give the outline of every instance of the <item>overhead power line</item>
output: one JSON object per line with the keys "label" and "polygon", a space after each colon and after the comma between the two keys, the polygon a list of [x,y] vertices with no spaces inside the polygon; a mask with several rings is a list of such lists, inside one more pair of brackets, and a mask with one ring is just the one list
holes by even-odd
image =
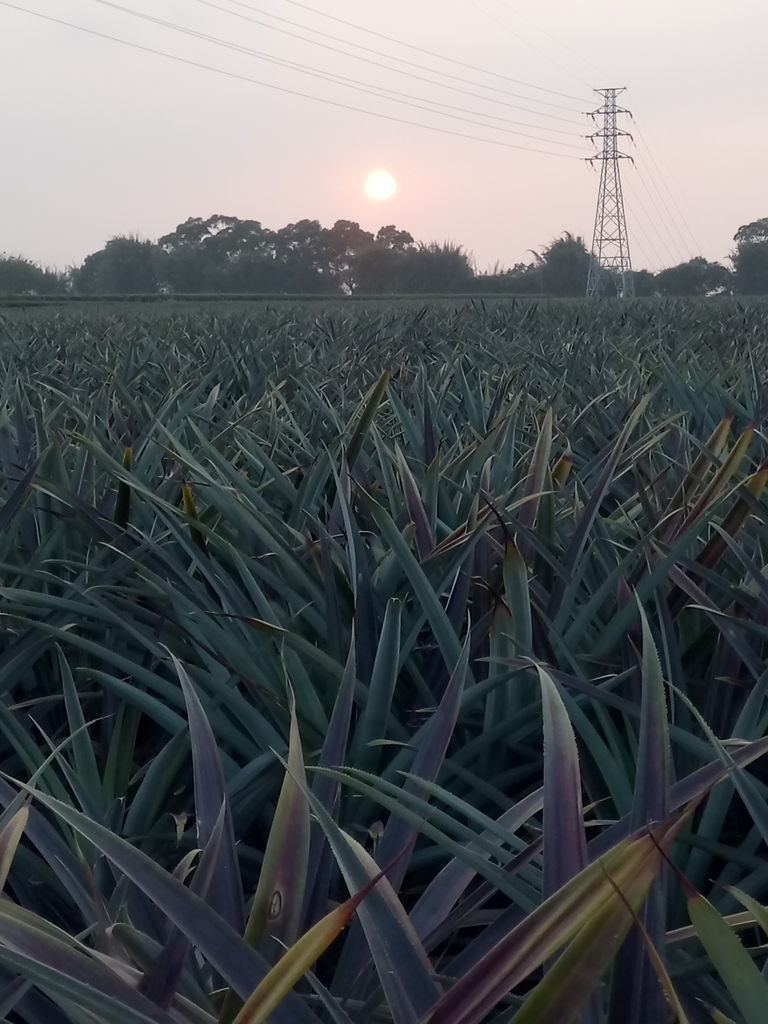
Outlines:
{"label": "overhead power line", "polygon": [[7,0],[0,0],[0,6],[103,39],[111,41],[135,50],[168,59],[180,64],[208,71],[233,80],[244,82],[338,108],[448,136],[466,139],[500,147],[575,160],[581,160],[579,156],[487,138],[410,120],[381,112],[370,110],[250,77],[138,43],[94,29],[22,7]]}
{"label": "overhead power line", "polygon": [[643,121],[640,125],[641,132],[638,136],[639,142],[644,148],[647,154],[656,170],[658,176],[678,214],[696,252],[701,253],[703,249],[693,232],[683,211],[680,206],[674,193],[667,182],[660,166],[655,157],[650,144],[650,139],[646,137],[648,133]]}
{"label": "overhead power line", "polygon": [[[604,79],[613,77],[604,70],[598,67],[576,50],[564,42],[555,35],[539,25],[529,17],[519,11],[507,0],[497,0],[497,2],[507,9],[514,16],[526,22],[538,31],[550,39],[563,49],[575,56],[583,63],[599,73]],[[573,72],[569,71],[572,76],[578,80],[584,82],[580,77]]]}
{"label": "overhead power line", "polygon": [[296,0],[283,0],[285,2],[319,16],[376,37],[441,60],[449,62],[455,65],[513,83],[579,102],[587,102],[578,97],[506,75],[470,64],[404,41],[339,17],[327,13],[314,7]]}
{"label": "overhead power line", "polygon": [[484,16],[498,25],[517,39],[528,46],[555,66],[576,78],[583,84],[590,88],[589,83],[571,71],[564,65],[559,62],[549,54],[521,36],[513,29],[503,21],[483,8],[473,0],[466,0],[467,4]]}
{"label": "overhead power line", "polygon": [[[303,37],[272,26],[236,12],[230,11],[206,0],[198,0],[198,2],[229,15],[246,20],[261,27],[265,27],[330,51],[360,61],[369,65],[443,89],[466,95],[484,102],[497,104],[508,108],[525,112],[537,117],[560,121],[564,123],[581,126],[582,122],[543,110],[538,110],[492,96],[484,95],[444,82],[439,81],[392,66],[312,40],[308,40]],[[501,94],[538,103],[544,102],[519,94],[513,93],[503,90],[494,90]],[[106,0],[92,0],[107,6],[117,6]],[[422,68],[426,72],[431,73],[444,74],[428,68]],[[477,83],[479,88],[494,89],[481,83]],[[580,113],[569,108],[562,108],[556,105],[560,109],[568,110],[572,113]],[[327,74],[337,75],[333,71]],[[153,16],[146,15],[147,19]]]}
{"label": "overhead power line", "polygon": [[680,247],[676,238],[669,225],[669,218],[664,216],[658,203],[656,197],[652,191],[647,180],[642,165],[636,162],[635,167],[637,173],[637,177],[646,193],[655,211],[658,223],[663,225],[670,247],[664,246],[670,251],[670,255],[675,254],[672,258],[681,263],[686,262],[686,254]]}
{"label": "overhead power line", "polygon": [[681,251],[685,253],[689,259],[695,254],[691,247],[690,243],[686,238],[679,226],[678,220],[672,212],[662,191],[656,179],[636,144],[636,149],[638,165],[642,172],[646,175],[662,205],[666,216],[666,225],[671,227],[680,243]]}
{"label": "overhead power line", "polygon": [[[227,40],[141,12],[110,0],[93,0],[99,4],[136,18],[225,48],[290,70],[364,93],[481,127],[551,144],[577,149],[581,148],[571,143],[550,139],[498,125],[489,125],[475,119],[481,117],[504,121],[511,124],[583,138],[583,134],[537,125],[464,109],[451,105],[381,87],[285,59]],[[443,110],[433,110],[434,105],[447,108]],[[475,115],[471,117],[462,116],[465,114]]]}
{"label": "overhead power line", "polygon": [[[701,253],[702,249],[691,228],[675,193],[669,185],[648,139],[642,136],[649,134],[643,125],[636,144],[639,162],[638,175],[657,213],[658,219],[663,222],[665,231],[669,234],[673,248],[677,250],[679,259],[685,259],[681,252]],[[495,0],[516,17],[525,21],[590,67],[599,70],[594,64],[553,34],[534,22],[531,18],[517,10],[510,0]],[[509,27],[472,0],[467,0],[468,4],[509,31]],[[558,63],[559,67],[583,83],[582,78],[570,68]],[[641,146],[653,166],[647,165],[640,155]],[[659,231],[658,238],[664,246],[669,251]],[[550,55],[539,50],[545,58],[552,60]],[[693,251],[685,235],[693,242]],[[682,222],[685,234],[680,229],[679,222]],[[640,202],[640,195],[635,192],[636,200]],[[682,251],[673,233],[682,244]],[[660,205],[664,209],[666,216],[662,215]],[[675,262],[675,257],[670,254],[671,260]],[[666,197],[671,201],[671,209]],[[651,194],[651,187],[656,194]],[[649,222],[654,223],[649,216]]]}
{"label": "overhead power line", "polygon": [[[667,263],[674,262],[674,258],[669,251],[663,239],[654,225],[654,220],[649,214],[638,191],[633,186],[631,174],[627,174],[624,179],[633,201],[630,205],[633,226],[641,232],[656,260],[655,269],[662,269],[665,265],[665,260],[660,255],[652,239],[653,234],[661,248],[667,252]],[[637,216],[639,210],[648,229],[647,233]]]}
{"label": "overhead power line", "polygon": [[[545,131],[585,139],[583,130],[579,132],[551,126],[544,124],[533,124],[482,111],[470,111],[460,107],[424,97],[409,97],[418,99],[433,106],[466,113],[471,113],[478,117],[523,126],[534,128],[539,131]],[[410,95],[382,86],[376,85],[370,87],[376,89],[379,93],[406,97]],[[322,72],[341,82],[354,82],[357,80],[346,78],[331,72]],[[300,66],[294,62],[286,62],[291,65]],[[578,124],[578,122],[567,121],[564,123]],[[534,114],[539,114],[535,111],[525,111]],[[562,123],[566,119],[559,119]],[[516,108],[525,110],[527,108]]]}
{"label": "overhead power line", "polygon": [[[240,0],[228,0],[235,6],[302,29],[302,30],[385,59],[393,61],[453,80],[525,101],[567,111],[573,114],[583,114],[582,110],[551,101],[516,93],[432,68],[368,47],[348,41],[275,15]],[[277,26],[268,23],[222,6],[212,0],[194,0],[199,4],[252,23],[261,27],[358,60],[367,60],[357,54],[348,52]],[[406,74],[402,70],[368,60],[367,61],[397,73]],[[585,102],[574,96],[574,102]]]}

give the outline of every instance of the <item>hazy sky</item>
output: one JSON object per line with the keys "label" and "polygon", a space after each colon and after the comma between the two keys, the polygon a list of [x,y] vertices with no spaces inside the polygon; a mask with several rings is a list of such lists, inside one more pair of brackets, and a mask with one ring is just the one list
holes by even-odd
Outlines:
{"label": "hazy sky", "polygon": [[[580,158],[588,154],[586,111],[598,106],[592,87],[628,86],[623,102],[633,111],[635,167],[625,166],[625,193],[634,266],[665,266],[697,254],[724,260],[738,226],[768,214],[768,77],[765,66],[768,2],[763,0],[440,0],[36,0],[11,0],[17,6],[229,73],[223,75],[43,20],[0,4],[0,250],[62,267],[101,247],[110,236],[131,232],[154,239],[190,216],[231,214],[275,228],[303,218],[355,220],[370,231],[392,222],[424,240],[451,238],[468,246],[481,270],[497,261],[509,267],[566,229],[590,239],[599,174]],[[365,176],[378,167],[389,171],[399,184],[394,197],[382,203],[365,197]],[[224,41],[227,47],[131,16],[127,9]],[[318,102],[318,98],[419,124],[405,124]],[[331,15],[371,30],[367,33],[322,15]],[[497,146],[460,135],[496,140]]]}

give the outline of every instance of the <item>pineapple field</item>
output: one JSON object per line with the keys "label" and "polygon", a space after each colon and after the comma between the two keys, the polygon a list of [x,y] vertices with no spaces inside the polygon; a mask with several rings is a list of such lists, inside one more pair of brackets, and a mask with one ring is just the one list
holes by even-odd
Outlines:
{"label": "pineapple field", "polygon": [[768,1001],[768,410],[768,304],[727,299],[697,302],[297,304],[6,309],[0,312],[0,946],[0,1017],[14,1024],[568,1024],[664,1024],[668,1021],[766,1024]]}

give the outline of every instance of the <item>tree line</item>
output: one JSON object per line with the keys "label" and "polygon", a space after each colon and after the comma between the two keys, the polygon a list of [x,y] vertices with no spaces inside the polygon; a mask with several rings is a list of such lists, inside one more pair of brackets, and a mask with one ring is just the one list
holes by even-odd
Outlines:
{"label": "tree line", "polygon": [[[352,221],[340,220],[328,229],[315,220],[303,220],[276,230],[267,229],[257,221],[217,215],[207,219],[191,218],[155,242],[128,236],[115,237],[77,266],[63,272],[41,267],[21,257],[0,257],[0,294],[136,295],[141,294],[220,294],[363,295],[488,293],[577,297],[585,294],[590,255],[582,239],[567,232],[533,255],[530,262],[478,274],[470,254],[459,244],[416,242],[410,233],[388,224],[374,235]],[[693,297],[722,293],[768,295],[768,217],[740,227],[734,237],[735,247],[728,266],[699,257],[655,273],[643,269],[634,273],[636,295]]]}

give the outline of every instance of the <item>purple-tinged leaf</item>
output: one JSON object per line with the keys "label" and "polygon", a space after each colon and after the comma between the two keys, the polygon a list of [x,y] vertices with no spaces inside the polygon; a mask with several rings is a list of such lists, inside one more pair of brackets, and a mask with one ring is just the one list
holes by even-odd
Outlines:
{"label": "purple-tinged leaf", "polygon": [[307,971],[305,976],[306,980],[315,992],[322,1007],[325,1011],[332,1024],[354,1024],[353,1020],[345,1010],[339,1001],[334,998],[330,992],[318,979],[311,971]]}
{"label": "purple-tinged leaf", "polygon": [[512,634],[515,644],[515,654],[520,657],[530,656],[532,644],[532,626],[530,592],[528,585],[528,574],[525,562],[514,540],[510,537],[506,539],[502,565],[505,601],[513,620]]}
{"label": "purple-tinged leaf", "polygon": [[[638,600],[642,632],[641,713],[634,795],[629,828],[633,832],[643,827],[665,819],[669,814],[670,788],[670,748],[666,696],[662,670],[651,630],[642,606]],[[611,996],[612,1020],[620,1018],[628,1024],[667,1024],[667,1003],[657,972],[645,948],[642,932],[636,929],[629,934],[616,959],[612,979]],[[647,900],[636,912],[643,930],[659,955],[663,956],[665,945],[666,899],[664,880],[660,875],[653,882]]]}
{"label": "purple-tinged leaf", "polygon": [[239,935],[245,930],[244,900],[231,815],[222,765],[214,733],[187,673],[180,661],[171,654],[186,703],[192,754],[196,821],[199,847],[205,849],[208,845],[223,807],[225,814],[217,864],[206,897],[212,907]]}
{"label": "purple-tinged leaf", "polygon": [[726,614],[712,601],[698,585],[677,566],[672,566],[669,572],[669,578],[684,594],[703,609],[714,625],[737,654],[755,680],[759,679],[764,670],[764,664],[745,640]]}
{"label": "purple-tinged leaf", "polygon": [[339,526],[330,528],[346,535],[346,547],[349,566],[349,580],[354,596],[354,631],[356,636],[357,676],[366,686],[370,681],[377,641],[377,622],[373,599],[373,590],[369,567],[360,533],[351,507],[349,495],[350,484],[348,468],[344,462],[338,475],[334,472],[337,485],[337,493],[334,508],[331,514],[332,520],[338,509]]}
{"label": "purple-tinged leaf", "polygon": [[[48,821],[34,808],[30,808],[30,816],[25,831],[27,838],[47,863],[62,884],[83,916],[84,921],[89,925],[94,921],[94,910],[93,899],[79,863]],[[19,796],[4,779],[0,777],[0,804],[9,807]]]}
{"label": "purple-tinged leaf", "polygon": [[423,438],[422,455],[425,465],[431,465],[437,453],[437,443],[435,433],[431,396],[427,382],[427,375],[424,373],[422,393],[423,407]]}
{"label": "purple-tinged leaf", "polygon": [[525,503],[520,510],[519,521],[523,529],[518,543],[523,561],[527,558],[529,548],[528,531],[534,527],[544,486],[552,446],[553,412],[549,406],[544,417],[532,456],[524,491]]}
{"label": "purple-tinged leaf", "polygon": [[[476,870],[457,858],[453,858],[432,880],[411,911],[411,923],[422,942],[442,923],[476,875]],[[533,815],[539,813],[543,807],[544,793],[543,788],[529,795],[496,819],[499,826],[513,833]],[[486,859],[491,855],[483,844],[468,844],[468,849]],[[482,839],[500,846],[503,840],[496,834],[486,831],[482,835]]]}
{"label": "purple-tinged leaf", "polygon": [[[616,891],[632,915],[635,929],[639,932],[645,950],[661,987],[666,1002],[674,1017],[675,1024],[689,1024],[688,1017],[675,990],[664,962],[639,916],[625,899],[620,889],[616,888]],[[671,1021],[670,1015],[662,1009],[658,1016],[666,1024]],[[667,933],[663,933],[661,942],[665,949],[668,942]],[[618,1019],[623,1019],[623,1015]]]}
{"label": "purple-tinged leaf", "polygon": [[[471,630],[468,625],[466,638],[460,655],[440,704],[424,730],[404,790],[410,793],[425,795],[417,779],[434,782],[438,776],[457,721],[466,679],[470,652]],[[410,858],[406,855],[415,840],[418,830],[401,818],[391,815],[388,821],[376,855],[376,862],[381,866],[394,862],[393,867],[387,871],[387,878],[394,890],[398,891],[406,872]]]}
{"label": "purple-tinged leaf", "polygon": [[[434,1003],[439,994],[436,984],[425,967],[426,952],[415,947],[404,931],[377,887],[369,895],[359,909],[358,913],[393,1020],[394,1024],[416,1024]],[[353,850],[348,837],[306,787],[302,787],[312,812],[321,824],[351,895],[368,886],[371,877]],[[337,990],[336,995],[346,995]]]}
{"label": "purple-tinged leaf", "polygon": [[[174,927],[163,949],[141,988],[145,996],[163,1009],[168,1009],[178,989],[187,955],[192,946],[190,940],[178,927]],[[192,880],[190,890],[203,900],[207,899],[212,879],[218,867],[221,846],[226,826],[226,805],[222,804],[220,812]],[[187,871],[188,858],[186,858],[174,874],[182,880]]]}
{"label": "purple-tinged leaf", "polygon": [[653,636],[642,606],[638,601],[638,607],[642,629],[642,699],[635,788],[630,828],[634,831],[646,825],[665,819],[669,813],[670,749],[667,707],[663,675]]}
{"label": "purple-tinged leaf", "polygon": [[[575,734],[565,705],[552,678],[538,666],[542,699],[544,768],[543,839],[543,863],[542,896],[545,901],[587,866],[586,838],[583,812],[581,779]],[[584,1010],[581,1024],[592,1024],[602,1019],[601,1007],[595,999]]]}
{"label": "purple-tinged leaf", "polygon": [[[396,554],[429,623],[447,665],[455,665],[459,659],[461,648],[457,633],[453,628],[439,597],[418,561],[408,547],[402,535],[385,509],[369,495],[363,493],[362,496],[384,540]],[[478,526],[474,535],[479,537],[488,524],[487,518],[484,526]]]}
{"label": "purple-tinged leaf", "polygon": [[31,488],[41,460],[37,459],[25,472],[24,475],[14,488],[12,492],[0,511],[0,532],[6,531],[19,509],[23,506],[31,492]]}
{"label": "purple-tinged leaf", "polygon": [[[712,789],[716,785],[731,774],[732,767],[721,760],[715,760],[702,767],[677,783],[673,784],[670,789],[669,806],[671,813],[692,802],[698,800]],[[587,850],[590,862],[596,860],[629,835],[631,815],[628,814],[606,829],[587,844]],[[728,754],[728,759],[736,767],[743,768],[768,753],[768,737],[763,737]]]}
{"label": "purple-tinged leaf", "polygon": [[[320,768],[344,767],[346,760],[346,753],[354,701],[356,678],[356,641],[353,633],[346,665],[336,698],[328,729],[318,764]],[[310,841],[305,898],[304,927],[311,927],[323,916],[328,896],[328,892],[333,864],[333,856],[318,820],[312,820],[310,828]],[[335,818],[340,789],[339,782],[318,772],[313,780],[312,793],[325,810]]]}
{"label": "purple-tinged leaf", "polygon": [[428,516],[420,495],[418,486],[399,446],[396,446],[396,453],[397,463],[401,478],[406,507],[411,521],[416,529],[416,542],[420,558],[423,559],[433,551],[435,546],[435,539],[430,525]]}
{"label": "purple-tinged leaf", "polygon": [[[209,961],[213,967],[242,998],[247,998],[270,969],[266,962],[225,922],[208,905],[162,868],[151,858],[116,835],[71,807],[36,791],[34,797],[93,844],[110,860],[187,935],[194,945]],[[275,1024],[316,1024],[315,1018],[300,999],[288,997],[283,1005],[274,1012]],[[17,783],[23,790],[28,788],[21,783]]]}
{"label": "purple-tinged leaf", "polygon": [[[583,928],[561,955],[545,976],[526,998],[524,1004],[511,1019],[509,1024],[573,1024],[581,1012],[583,1020],[589,1001],[596,1002],[596,989],[616,954],[617,948],[630,929],[639,904],[648,886],[639,886],[629,880],[627,896],[617,887],[613,897],[586,920]],[[621,1006],[625,1012],[630,1004],[626,1000]],[[665,1006],[662,1024],[666,1024],[667,1012]]]}
{"label": "purple-tinged leaf", "polygon": [[[458,717],[469,660],[471,633],[469,627],[461,654],[439,706],[426,727],[410,772],[403,788],[408,793],[426,795],[417,778],[432,782],[437,778]],[[398,892],[410,861],[410,853],[419,831],[418,826],[395,814],[390,814],[374,862],[380,866],[392,865],[387,871],[386,878],[393,891]],[[344,953],[343,968],[347,976],[359,977],[370,955],[363,945],[350,942]]]}
{"label": "purple-tinged leaf", "polygon": [[341,660],[343,648],[342,643],[342,621],[339,603],[339,594],[335,578],[331,542],[325,529],[320,526],[319,540],[324,594],[328,648],[330,655]]}
{"label": "purple-tinged leaf", "polygon": [[[676,822],[667,822],[653,833],[627,840],[611,849],[600,862],[588,866],[563,886],[501,939],[491,951],[463,975],[435,1006],[429,1018],[430,1024],[478,1024],[507,994],[570,943],[586,957],[592,952],[590,944],[579,941],[599,916],[616,905],[620,905],[629,926],[632,920],[615,891],[616,885],[633,906],[642,902],[663,857],[685,819],[681,817]],[[549,997],[555,996],[578,960],[568,959],[570,948],[558,960],[548,977],[557,972]],[[592,991],[588,988],[576,1008],[577,1013]],[[619,942],[624,933],[619,932]]]}
{"label": "purple-tinged leaf", "polygon": [[539,667],[538,672],[541,684],[544,746],[543,859],[543,898],[548,899],[587,865],[580,771],[575,735],[564,704],[552,679],[543,668]]}
{"label": "purple-tinged leaf", "polygon": [[[147,975],[151,974],[165,947],[163,943],[153,938],[132,925],[118,923],[111,926],[110,935],[127,954],[130,962]],[[208,993],[190,970],[181,974],[177,994],[174,1001],[183,1000],[191,1001],[202,1015],[212,1012],[212,1005]],[[196,857],[200,851],[194,851]],[[124,954],[120,959],[124,960]]]}
{"label": "purple-tinged leaf", "polygon": [[393,598],[388,602],[374,661],[367,698],[355,728],[350,755],[354,764],[364,770],[375,773],[378,767],[381,755],[381,747],[376,745],[377,741],[385,738],[398,676],[400,656],[402,601]]}
{"label": "purple-tinged leaf", "polygon": [[[510,719],[520,706],[516,699],[522,692],[521,683],[526,674],[520,673],[517,679],[513,675],[501,685],[494,686],[487,694],[485,699],[483,731],[495,736],[493,740],[488,740],[484,746],[476,770],[481,777],[489,779],[497,775],[496,766],[506,760],[508,753],[508,741],[506,735],[496,736],[492,731],[496,723]],[[506,603],[499,596],[494,596],[494,605],[488,637],[488,680],[498,671],[497,666],[503,663],[514,651],[513,635],[515,622]]]}
{"label": "purple-tinged leaf", "polygon": [[[525,917],[525,912],[519,904],[513,902],[499,914],[494,916],[494,920],[471,939],[450,962],[450,976],[459,977],[491,951],[502,938]],[[438,929],[429,936],[425,944],[430,951],[461,929],[473,925],[472,916],[498,894],[499,890],[493,882],[485,881],[473,889],[453,910]],[[510,877],[522,871],[535,859],[540,858],[543,842],[541,835],[504,866],[504,874]]]}
{"label": "purple-tinged leaf", "polygon": [[682,481],[678,489],[665,510],[664,517],[665,524],[662,536],[665,540],[674,535],[684,514],[687,500],[700,484],[709,468],[720,455],[728,439],[733,419],[733,412],[729,412],[717,425]]}
{"label": "purple-tinged leaf", "polygon": [[97,1005],[102,1013],[112,1001],[110,1020],[143,1022],[152,1021],[158,1024],[171,1024],[172,1018],[163,1010],[156,1006],[101,961],[86,954],[76,941],[36,916],[8,901],[0,901],[0,962],[16,962],[20,974],[47,989],[52,980],[61,995],[65,989],[73,1003],[87,1009]]}
{"label": "purple-tinged leaf", "polygon": [[24,997],[31,987],[32,983],[24,978],[19,977],[5,985],[0,992],[0,1019],[5,1019],[14,1009],[20,1000]]}
{"label": "purple-tinged leaf", "polygon": [[355,424],[347,446],[347,461],[350,471],[353,469],[364,443],[366,435],[375,417],[379,407],[386,393],[392,375],[386,369],[364,398],[360,404],[354,418]]}
{"label": "purple-tinged leaf", "polygon": [[84,787],[98,805],[103,807],[103,788],[94,750],[80,703],[77,690],[70,667],[60,647],[56,644],[56,650],[69,727],[72,738],[72,745],[75,767]]}
{"label": "purple-tinged leaf", "polygon": [[382,877],[381,872],[375,872],[368,886],[328,913],[293,945],[289,947],[267,976],[243,1006],[233,1024],[264,1024],[273,1009],[278,1006],[287,993],[305,976],[309,970],[351,920],[362,901]]}
{"label": "purple-tinged leaf", "polygon": [[645,396],[636,406],[613,445],[601,475],[591,494],[585,507],[581,511],[572,537],[562,563],[562,573],[553,591],[547,614],[550,620],[555,620],[566,591],[567,584],[585,548],[591,529],[625,448],[634,429],[641,418],[649,402],[649,396]]}
{"label": "purple-tinged leaf", "polygon": [[[493,856],[498,851],[494,843],[487,843],[468,826],[461,825],[453,813],[436,808],[418,795],[404,792],[403,788],[376,777],[348,768],[342,772],[329,773],[351,789],[374,801],[407,821],[427,837],[462,861],[472,866],[475,872],[493,883],[497,889],[525,909],[532,911],[540,902],[540,893],[532,884],[514,882],[502,867],[473,851],[474,844],[485,846],[486,854]],[[420,779],[420,786],[456,807],[465,802],[459,799],[455,801],[449,791]],[[498,827],[493,819],[486,818],[488,829],[494,834],[501,832],[502,840],[511,841],[511,837]],[[504,850],[497,855],[502,862],[510,862],[514,855]],[[463,843],[451,836],[457,830],[463,838]],[[469,815],[476,813],[469,804]],[[513,845],[520,845],[523,841],[517,840]]]}
{"label": "purple-tinged leaf", "polygon": [[306,785],[304,762],[293,693],[289,688],[289,702],[291,715],[287,771],[284,778],[264,855],[259,881],[246,931],[246,939],[255,946],[260,947],[267,960],[274,964],[285,948],[293,945],[299,937],[307,874],[310,830],[309,811],[301,787]]}
{"label": "purple-tinged leaf", "polygon": [[716,751],[723,765],[729,773],[731,781],[751,816],[754,824],[764,843],[768,844],[768,812],[764,797],[754,780],[744,771],[737,761],[737,752],[731,753],[715,734],[691,701],[680,691],[674,688],[679,699],[686,705]]}

